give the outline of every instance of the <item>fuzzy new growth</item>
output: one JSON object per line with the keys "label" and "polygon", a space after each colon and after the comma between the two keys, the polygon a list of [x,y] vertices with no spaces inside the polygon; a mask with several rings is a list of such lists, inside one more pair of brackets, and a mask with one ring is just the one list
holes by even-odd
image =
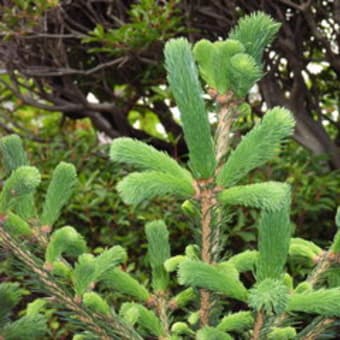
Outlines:
{"label": "fuzzy new growth", "polygon": [[[40,172],[29,165],[20,138],[16,136],[9,136],[0,140],[0,149],[8,176],[0,195],[0,246],[18,257],[40,290],[49,297],[48,304],[56,302],[68,322],[73,322],[80,333],[75,335],[74,340],[99,339],[129,339],[136,340],[154,338],[161,340],[196,339],[200,340],[244,338],[261,339],[290,339],[294,337],[316,338],[340,316],[340,290],[333,282],[339,282],[340,238],[338,230],[329,249],[325,251],[311,242],[298,238],[291,238],[292,226],[289,218],[291,199],[290,187],[287,183],[269,182],[249,184],[245,179],[248,173],[270,160],[293,131],[295,123],[292,114],[285,108],[277,107],[269,110],[233,150],[229,142],[230,133],[248,91],[262,75],[262,53],[278,31],[280,25],[264,13],[255,13],[242,19],[226,40],[217,42],[199,41],[193,46],[184,38],[170,40],[165,47],[165,61],[170,89],[180,111],[184,134],[189,150],[187,166],[181,165],[169,156],[139,141],[123,137],[113,141],[110,152],[111,161],[127,164],[137,170],[117,183],[117,190],[125,203],[135,205],[169,195],[186,201],[185,206],[195,221],[200,240],[197,245],[191,240],[184,253],[171,255],[170,240],[175,239],[161,219],[146,224],[148,279],[140,283],[126,265],[127,255],[125,249],[116,245],[95,254],[89,249],[83,236],[72,226],[53,228],[76,185],[76,173],[72,164],[62,163],[55,168],[42,206],[35,201],[34,194],[40,182]],[[233,211],[236,205],[259,210],[256,248],[221,258],[218,248],[225,250],[222,235],[226,215]],[[0,337],[21,338],[20,324],[27,326],[27,320],[46,321],[41,312],[36,319],[19,319],[17,324],[8,319],[8,313],[17,303],[17,286],[9,286],[3,283],[0,287]],[[214,132],[210,125],[203,94],[206,87],[220,119]],[[295,261],[311,272],[306,279],[295,286],[296,278],[286,272],[286,263],[293,267]],[[301,312],[319,316],[305,327],[293,318]],[[39,333],[30,334],[47,334],[43,324],[39,323]],[[33,235],[37,241],[34,249],[30,247]],[[335,223],[340,227],[340,209]]]}

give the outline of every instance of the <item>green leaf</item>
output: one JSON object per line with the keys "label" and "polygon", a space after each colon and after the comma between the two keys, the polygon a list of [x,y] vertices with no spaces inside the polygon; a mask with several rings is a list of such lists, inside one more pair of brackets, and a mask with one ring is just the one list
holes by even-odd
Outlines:
{"label": "green leaf", "polygon": [[101,276],[106,272],[120,264],[126,262],[127,258],[127,254],[125,249],[120,246],[114,246],[112,247],[104,250],[100,255],[95,258],[96,272],[96,278],[100,279]]}
{"label": "green leaf", "polygon": [[215,160],[213,143],[207,114],[204,101],[202,95],[202,90],[199,82],[197,69],[192,56],[191,47],[188,41],[185,38],[171,39],[165,46],[165,58],[169,84],[177,105],[181,113],[181,118],[183,125],[184,134],[189,150],[190,164],[195,178],[208,178],[212,176],[216,165]]}
{"label": "green leaf", "polygon": [[340,230],[340,205],[337,209],[335,220],[336,227],[337,226]]}
{"label": "green leaf", "polygon": [[247,250],[243,252],[242,252],[231,257],[227,262],[228,263],[234,266],[239,273],[248,271],[252,271],[255,269],[255,265],[258,259],[258,251],[252,250]]}
{"label": "green leaf", "polygon": [[287,286],[281,281],[268,278],[256,284],[255,287],[250,290],[249,295],[249,304],[255,311],[259,311],[263,310],[267,315],[284,313],[288,304],[288,297],[289,291]]}
{"label": "green leaf", "polygon": [[257,264],[256,275],[257,283],[267,278],[280,278],[283,272],[284,267],[287,258],[289,247],[292,228],[289,218],[289,205],[286,207],[278,211],[262,211],[258,227],[258,242],[259,256]]}
{"label": "green leaf", "polygon": [[0,151],[2,155],[3,159],[3,163],[7,173],[9,173],[21,166],[28,165],[27,156],[25,152],[23,147],[21,138],[16,135],[10,135],[4,137],[0,139]]}
{"label": "green leaf", "polygon": [[291,113],[284,108],[276,107],[266,113],[261,123],[257,124],[248,134],[246,134],[234,151],[232,151],[226,163],[218,175],[217,180],[218,184],[225,187],[229,187],[235,184],[249,172],[257,167],[261,166],[273,157],[279,149],[280,143],[284,142],[284,139],[293,133],[295,122]]}
{"label": "green leaf", "polygon": [[96,268],[95,259],[92,254],[83,254],[79,256],[72,275],[72,279],[75,291],[78,296],[82,296],[86,291],[89,287],[92,282],[96,279]]}
{"label": "green leaf", "polygon": [[98,294],[94,292],[86,292],[83,297],[83,304],[87,307],[92,311],[96,313],[107,315],[110,315],[110,308],[106,301]]}
{"label": "green leaf", "polygon": [[72,276],[72,280],[74,285],[75,291],[79,296],[83,295],[90,287],[91,285],[98,281],[100,281],[103,275],[114,267],[123,262],[127,259],[127,255],[125,249],[119,246],[115,246],[111,248],[104,250],[99,256],[95,257],[91,254],[83,254],[79,256],[78,261],[75,266]]}
{"label": "green leaf", "polygon": [[164,263],[170,256],[169,234],[167,228],[163,220],[158,220],[146,224],[145,231],[148,243],[148,259],[150,264],[152,268],[152,283],[154,291],[166,291],[169,281],[169,276],[167,272],[164,267]]}
{"label": "green leaf", "polygon": [[264,182],[266,183],[252,184],[253,185],[236,186],[229,189],[225,190],[218,194],[218,198],[223,204],[232,205],[241,205],[263,209],[269,211],[276,211],[285,207],[290,201],[290,187],[287,183],[271,182]]}
{"label": "green leaf", "polygon": [[233,87],[233,76],[231,73],[231,58],[235,55],[244,51],[243,45],[238,41],[229,39],[225,41],[217,41],[213,43],[204,39],[196,43],[193,52],[195,58],[199,66],[202,77],[210,87],[217,90],[219,94],[225,94],[229,89]]}
{"label": "green leaf", "polygon": [[43,310],[47,303],[47,300],[46,300],[42,298],[37,298],[39,299],[36,299],[32,302],[28,303],[26,310],[26,315],[33,316],[31,315],[36,315],[38,314]]}
{"label": "green leaf", "polygon": [[11,212],[8,212],[6,219],[4,223],[4,227],[11,235],[16,236],[28,236],[32,235],[32,230],[26,221],[24,220],[19,216]]}
{"label": "green leaf", "polygon": [[77,182],[76,171],[74,166],[69,163],[61,162],[54,170],[50,184],[49,184],[43,208],[41,219],[41,223],[44,225],[52,226],[60,216],[61,210],[67,203],[74,189],[74,187]]}
{"label": "green leaf", "polygon": [[110,157],[112,161],[133,165],[139,170],[149,170],[163,172],[182,179],[184,181],[188,182],[188,184],[192,183],[192,178],[190,172],[183,168],[173,159],[163,152],[156,150],[155,148],[140,141],[125,137],[115,139],[112,143],[110,151]]}
{"label": "green leaf", "polygon": [[231,314],[230,314],[224,317],[223,318],[217,326],[217,330],[218,329],[225,332],[234,332],[241,333],[248,330],[252,327],[254,322],[254,318],[251,312],[247,311],[243,311]]}
{"label": "green leaf", "polygon": [[195,311],[197,312],[191,312],[188,317],[188,321],[190,325],[196,325],[198,324],[200,319],[200,315],[199,311]]}
{"label": "green leaf", "polygon": [[152,199],[156,197],[161,197],[169,195],[173,195],[185,199],[194,195],[194,189],[192,185],[184,182],[179,178],[173,176],[162,172],[150,171],[140,173],[133,173],[127,176],[121,181],[118,183],[117,188],[120,195],[124,202],[127,204],[137,205],[146,200]]}
{"label": "green leaf", "polygon": [[0,197],[0,212],[5,212],[13,206],[15,205],[17,199],[23,196],[34,192],[38,185],[40,184],[41,178],[39,171],[35,167],[27,166],[20,166],[14,170],[10,176],[6,181],[2,190]]}
{"label": "green leaf", "polygon": [[298,294],[307,292],[311,292],[313,289],[312,283],[304,281],[300,283],[296,286],[294,292]]}
{"label": "green leaf", "polygon": [[175,296],[174,296],[170,302],[170,305],[174,305],[177,308],[181,308],[183,307],[190,302],[196,299],[197,297],[197,293],[194,289],[190,287],[182,291]]}
{"label": "green leaf", "polygon": [[62,260],[57,260],[53,262],[52,274],[63,278],[69,280],[72,278],[72,273],[73,269],[71,265],[67,262]]}
{"label": "green leaf", "polygon": [[314,291],[308,291],[304,293],[300,294],[292,294],[289,299],[288,307],[288,311],[293,312],[300,312],[316,314],[322,315],[328,317],[340,317],[340,287],[335,288],[327,289],[322,289]]}
{"label": "green leaf", "polygon": [[314,260],[320,255],[322,254],[323,250],[312,242],[305,240],[301,238],[292,238],[290,242],[289,251],[289,256],[292,257],[302,257],[308,259],[311,265],[312,265]]}
{"label": "green leaf", "polygon": [[286,273],[284,273],[283,278],[282,280],[285,285],[286,285],[290,292],[291,291],[294,289],[294,282],[293,278],[290,274]]}
{"label": "green leaf", "polygon": [[290,243],[291,247],[293,245],[303,246],[309,249],[313,254],[317,255],[321,255],[323,251],[324,250],[311,241],[307,241],[307,240],[301,238],[295,237],[296,238],[292,238]]}
{"label": "green leaf", "polygon": [[175,322],[171,327],[171,333],[178,335],[191,335],[191,336],[195,335],[195,332],[189,327],[187,323],[183,322]]}
{"label": "green leaf", "polygon": [[34,195],[34,190],[33,192],[16,198],[15,201],[15,211],[17,215],[26,220],[36,216],[37,214],[35,206]]}
{"label": "green leaf", "polygon": [[231,340],[233,339],[229,334],[225,333],[218,329],[212,327],[206,326],[198,331],[196,337],[197,340]]}
{"label": "green leaf", "polygon": [[64,254],[75,257],[85,252],[87,248],[86,243],[84,239],[72,226],[66,226],[53,232],[51,236],[50,241],[46,249],[45,256],[46,261],[50,264],[59,259]]}
{"label": "green leaf", "polygon": [[129,274],[117,268],[114,268],[102,274],[101,279],[102,284],[106,287],[111,290],[115,290],[121,293],[134,297],[140,301],[145,302],[149,298],[150,294],[144,286],[142,285]]}
{"label": "green leaf", "polygon": [[[44,339],[48,332],[47,321],[45,317],[39,314],[34,315],[27,315],[19,319],[14,322],[7,324],[0,332],[2,337],[7,340],[37,340]],[[34,325],[34,327],[31,326]]]}
{"label": "green leaf", "polygon": [[233,29],[229,35],[229,39],[234,39],[240,41],[244,45],[246,52],[250,55],[255,59],[256,63],[260,65],[262,57],[263,52],[266,46],[272,42],[281,25],[281,24],[274,21],[271,17],[266,14],[261,12],[258,12],[244,17],[240,19],[237,26]]}
{"label": "green leaf", "polygon": [[334,237],[332,244],[330,248],[330,251],[336,254],[340,254],[340,231],[339,229]]}
{"label": "green leaf", "polygon": [[268,335],[268,340],[295,340],[297,336],[297,334],[295,328],[291,327],[273,327],[271,331]]}
{"label": "green leaf", "polygon": [[[216,78],[216,68],[214,63],[216,56],[216,50],[214,45],[215,44],[205,39],[203,39],[198,41],[195,45],[193,49],[193,55],[199,67],[199,70],[202,77],[209,86],[214,89],[218,89],[218,82]],[[222,86],[222,94],[226,90],[227,86]],[[227,82],[227,77],[225,77],[225,82]]]}
{"label": "green leaf", "polygon": [[23,290],[21,289],[20,288],[18,283],[8,282],[4,282],[0,284],[0,330],[4,324],[8,321],[13,308],[19,303],[23,295]]}
{"label": "green leaf", "polygon": [[149,310],[143,306],[139,304],[135,303],[125,303],[122,305],[119,315],[125,320],[131,320],[131,316],[129,314],[133,314],[134,323],[136,322],[144,329],[148,331],[148,333],[156,336],[161,337],[164,333],[162,326],[160,321],[153,311]]}
{"label": "green leaf", "polygon": [[165,261],[164,266],[165,270],[168,272],[172,272],[176,270],[180,263],[186,260],[187,258],[187,256],[181,255],[177,255],[175,256],[174,256]]}
{"label": "green leaf", "polygon": [[187,285],[198,288],[202,288],[221,293],[233,298],[243,301],[247,300],[247,291],[239,279],[230,271],[222,271],[221,269],[199,261],[188,260],[183,262],[179,266],[178,277],[178,281],[180,284]]}
{"label": "green leaf", "polygon": [[[7,173],[10,173],[19,167],[22,166],[28,165],[27,155],[26,154],[23,147],[21,138],[16,135],[10,135],[0,139],[0,150],[2,154],[5,167]],[[21,217],[25,219],[29,218],[35,214],[34,202],[34,198],[33,193],[17,197],[15,210],[17,214]]]}
{"label": "green leaf", "polygon": [[235,55],[230,59],[231,68],[230,66],[231,78],[231,88],[235,94],[239,97],[245,97],[249,91],[252,86],[259,80],[260,80],[263,74],[260,67],[256,62],[253,57],[248,54],[244,53],[239,53]]}

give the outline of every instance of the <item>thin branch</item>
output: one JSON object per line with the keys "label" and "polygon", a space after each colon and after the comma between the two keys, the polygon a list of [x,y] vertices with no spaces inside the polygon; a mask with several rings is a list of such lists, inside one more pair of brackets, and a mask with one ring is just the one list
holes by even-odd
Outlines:
{"label": "thin branch", "polygon": [[[8,234],[3,227],[5,219],[2,215],[0,223],[0,243],[7,248],[35,274],[36,274],[38,279],[53,298],[66,308],[75,313],[80,321],[87,325],[88,329],[98,335],[101,340],[111,340],[115,339],[106,329],[101,326],[103,320],[103,316],[95,313],[88,313],[84,307],[74,298],[68,295],[63,288],[56,282],[53,279],[47,271],[35,261],[34,255],[17,243],[17,241]],[[131,328],[116,318],[110,317],[104,321],[109,325],[120,335],[122,339],[130,339],[141,340],[142,338]]]}
{"label": "thin branch", "polygon": [[321,318],[321,320],[305,335],[301,337],[301,340],[317,340],[319,336],[324,330],[332,325],[336,320],[332,318]]}
{"label": "thin branch", "polygon": [[115,65],[119,65],[125,62],[126,57],[119,57],[119,58],[100,64],[92,68],[87,70],[83,70],[68,68],[53,68],[52,67],[53,71],[49,71],[50,68],[37,66],[35,67],[31,66],[30,68],[21,71],[24,75],[32,77],[50,77],[54,76],[77,75],[83,75],[87,76],[97,72],[101,70]]}

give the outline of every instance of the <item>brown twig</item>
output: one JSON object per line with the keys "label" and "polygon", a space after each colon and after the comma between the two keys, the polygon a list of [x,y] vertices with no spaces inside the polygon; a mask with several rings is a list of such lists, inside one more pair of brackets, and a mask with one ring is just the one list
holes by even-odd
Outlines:
{"label": "brown twig", "polygon": [[264,315],[263,311],[259,311],[257,314],[253,330],[252,338],[250,339],[255,340],[259,340],[260,338],[261,330],[264,324]]}
{"label": "brown twig", "polygon": [[216,161],[218,166],[216,172],[218,174],[223,164],[223,160],[228,151],[229,147],[230,130],[233,121],[236,115],[236,109],[238,102],[233,96],[233,92],[230,92],[225,95],[221,95],[217,96],[215,100],[220,106],[218,112],[218,123],[217,128],[215,133],[216,157]]}
{"label": "brown twig", "polygon": [[170,338],[169,322],[168,315],[168,298],[166,294],[162,292],[158,294],[158,300],[157,313],[161,321],[163,327],[164,333],[165,334],[161,336],[160,335],[159,340],[165,340]]}
{"label": "brown twig", "polygon": [[330,260],[330,251],[326,252],[324,252],[320,257],[317,265],[307,278],[305,282],[308,282],[313,286],[317,283],[323,273],[328,270],[332,263]]}
{"label": "brown twig", "polygon": [[[214,259],[217,252],[219,235],[219,231],[215,230],[212,241],[212,216],[214,207],[217,205],[216,197],[216,193],[219,189],[212,178],[205,180],[200,180],[195,183],[196,191],[196,198],[199,200],[201,209],[201,257],[202,261],[209,264],[214,262]],[[220,106],[218,114],[219,118],[218,124],[215,135],[215,156],[218,167],[217,174],[229,147],[229,138],[230,130],[235,114],[235,108],[238,102],[233,99],[233,93],[230,92],[224,95],[218,95],[214,89],[209,89],[209,94]],[[209,324],[209,316],[212,305],[211,297],[211,293],[204,289],[200,289],[200,320],[201,326],[205,326]]]}
{"label": "brown twig", "polygon": [[[215,194],[211,184],[212,180],[202,180],[196,182],[196,188],[198,191],[196,195],[200,202],[201,210],[201,257],[202,261],[209,264],[212,262],[211,245],[211,236],[212,208],[216,205]],[[211,293],[204,289],[200,289],[200,318],[201,326],[205,326],[209,324],[209,315],[211,304],[210,297]]]}

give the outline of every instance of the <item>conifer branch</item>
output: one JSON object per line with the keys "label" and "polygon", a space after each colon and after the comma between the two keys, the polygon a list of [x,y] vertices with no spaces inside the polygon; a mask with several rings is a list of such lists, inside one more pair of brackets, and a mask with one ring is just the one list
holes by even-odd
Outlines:
{"label": "conifer branch", "polygon": [[[315,286],[324,273],[330,268],[333,262],[332,263],[333,256],[331,251],[327,251],[320,255],[316,266],[306,279],[305,282],[310,284],[312,288],[314,286]],[[284,323],[284,321],[288,319],[289,315],[288,313],[284,313],[279,316],[273,321],[273,325],[280,325]],[[315,328],[311,329],[310,334],[313,335],[314,333],[314,329]],[[332,320],[331,318],[327,318],[323,320]],[[315,333],[317,337],[319,333]],[[313,338],[305,338],[308,339],[315,339]],[[326,326],[327,322],[325,325]]]}
{"label": "conifer branch", "polygon": [[0,139],[0,151],[2,155],[3,159],[4,166],[7,173],[9,173],[17,168],[21,166],[28,165],[27,156],[25,152],[22,144],[22,140],[16,135],[10,135]]}
{"label": "conifer branch", "polygon": [[[34,255],[17,243],[18,242],[3,229],[3,218],[0,222],[0,242],[6,247],[35,274],[40,282],[48,292],[49,296],[53,297],[56,301],[75,314],[75,317],[80,321],[86,325],[87,329],[98,335],[101,340],[109,340],[114,339],[112,332],[117,333],[123,339],[130,339],[141,340],[142,338],[131,328],[116,318],[112,317],[107,317],[94,313],[90,313],[74,298],[68,295],[62,287],[51,278],[49,273],[35,260]],[[111,332],[101,326],[104,323],[113,327],[113,331]]]}
{"label": "conifer branch", "polygon": [[333,318],[322,318],[316,323],[318,324],[313,325],[313,328],[305,335],[301,337],[301,340],[317,340],[320,334],[334,322],[336,320]]}
{"label": "conifer branch", "polygon": [[186,39],[181,38],[171,40],[166,44],[164,52],[169,84],[177,105],[181,113],[181,117],[185,137],[189,150],[190,163],[195,178],[209,178],[213,173],[215,169],[215,161],[212,137],[211,139],[210,127],[204,101],[202,96],[203,92],[199,81],[197,68],[194,62],[190,44]]}
{"label": "conifer branch", "polygon": [[284,108],[276,107],[267,112],[260,123],[256,125],[248,134],[246,134],[238,145],[235,150],[232,150],[227,161],[219,173],[217,179],[218,184],[225,187],[229,187],[234,185],[243,177],[252,170],[262,165],[273,157],[279,149],[280,144],[293,132],[295,122],[290,112]]}

